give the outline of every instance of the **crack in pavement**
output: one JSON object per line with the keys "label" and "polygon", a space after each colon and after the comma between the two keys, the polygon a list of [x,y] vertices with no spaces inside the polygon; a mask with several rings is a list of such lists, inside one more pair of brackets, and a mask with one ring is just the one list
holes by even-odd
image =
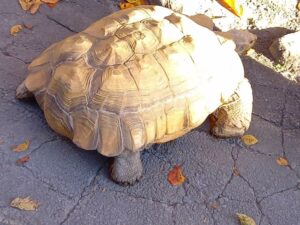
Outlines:
{"label": "crack in pavement", "polygon": [[46,15],[46,18],[51,21],[64,28],[73,33],[79,33],[79,31],[77,31],[62,23],[56,19],[55,19],[48,15]]}
{"label": "crack in pavement", "polygon": [[281,122],[278,123],[274,121],[269,120],[260,115],[253,112],[252,111],[252,115],[253,115],[266,122],[270,123],[275,126],[279,128],[280,126],[281,128],[280,123]]}
{"label": "crack in pavement", "polygon": [[41,182],[50,190],[61,195],[65,197],[69,200],[72,200],[72,196],[69,195],[60,191],[51,184],[46,181],[42,178],[36,175],[30,168],[25,165],[21,166],[31,173],[32,177]]}
{"label": "crack in pavement", "polygon": [[[236,168],[236,162],[238,158],[238,151],[236,157],[235,157],[233,153],[234,147],[231,147],[231,155],[233,162],[232,168],[232,172],[229,179],[228,180],[224,185],[224,186],[221,191],[221,192],[213,202],[220,202],[220,199],[225,198],[224,193],[226,190],[228,186],[232,181],[235,176],[234,172],[235,174],[234,168]],[[210,214],[213,221],[213,225],[216,225],[215,210],[217,209],[208,206],[211,205],[211,202],[206,202],[205,205],[207,209],[208,209]]]}
{"label": "crack in pavement", "polygon": [[59,137],[58,136],[54,134],[54,136],[50,139],[43,142],[38,146],[36,148],[32,149],[28,155],[30,156],[31,155],[42,147],[42,146],[47,144],[53,142],[59,141]]}
{"label": "crack in pavement", "polygon": [[90,199],[95,193],[96,192],[91,191],[91,193],[89,193],[89,189],[94,186],[95,186],[97,177],[100,173],[104,166],[100,166],[100,167],[96,172],[94,176],[89,183],[85,186],[80,194],[80,196],[72,208],[67,213],[65,217],[59,224],[59,225],[63,225],[70,217],[74,212],[78,206],[79,206],[81,201],[82,201],[84,197],[89,196]]}
{"label": "crack in pavement", "polygon": [[15,59],[19,61],[20,61],[26,65],[32,63],[27,61],[26,61],[16,56],[12,55],[4,49],[2,48],[0,48],[0,50],[1,54],[5,56],[6,57],[14,58]]}
{"label": "crack in pavement", "polygon": [[[288,93],[288,89],[287,89],[284,94],[284,105],[281,115],[281,124],[280,122],[281,128],[281,145],[283,153],[283,156],[287,159],[288,159],[285,149],[285,145],[284,130],[283,126],[284,120],[284,116],[286,112],[287,97]],[[298,179],[300,179],[300,176],[297,171],[296,171],[292,168],[290,164],[288,164],[287,167],[290,170],[295,174]]]}

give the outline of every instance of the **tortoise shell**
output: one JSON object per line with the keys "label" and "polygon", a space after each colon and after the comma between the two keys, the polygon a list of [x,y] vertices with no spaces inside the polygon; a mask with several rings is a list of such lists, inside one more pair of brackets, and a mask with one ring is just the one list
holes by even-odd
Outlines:
{"label": "tortoise shell", "polygon": [[238,82],[244,78],[243,68],[240,59],[233,49],[226,48],[221,45],[213,32],[195,23],[185,16],[159,6],[141,6],[117,12],[101,19],[93,24],[83,31],[54,44],[47,49],[29,65],[29,74],[25,81],[26,88],[32,92],[43,111],[50,127],[60,134],[73,140],[75,144],[84,149],[96,149],[105,156],[118,156],[125,148],[134,151],[138,151],[154,143],[162,143],[176,138],[203,123],[207,116],[213,112],[233,94]]}

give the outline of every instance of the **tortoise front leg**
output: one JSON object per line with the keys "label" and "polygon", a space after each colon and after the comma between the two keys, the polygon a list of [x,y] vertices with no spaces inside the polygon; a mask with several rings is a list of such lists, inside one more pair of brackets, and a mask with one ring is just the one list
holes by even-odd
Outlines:
{"label": "tortoise front leg", "polygon": [[132,185],[141,178],[143,172],[143,168],[142,163],[140,157],[140,152],[134,152],[129,150],[125,150],[121,155],[115,157],[114,160],[113,164],[111,168],[111,176],[114,181],[125,185]]}
{"label": "tortoise front leg", "polygon": [[211,116],[212,126],[212,131],[211,129],[212,134],[219,137],[223,137],[242,136],[249,127],[251,119],[252,111],[252,101],[253,99],[251,86],[246,78],[239,83],[238,87],[235,92],[228,101],[219,107]]}

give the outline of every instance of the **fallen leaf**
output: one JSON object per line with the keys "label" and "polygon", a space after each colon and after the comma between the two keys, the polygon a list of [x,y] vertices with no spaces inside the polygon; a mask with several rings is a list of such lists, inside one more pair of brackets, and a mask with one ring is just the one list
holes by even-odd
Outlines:
{"label": "fallen leaf", "polygon": [[126,0],[127,2],[134,5],[135,6],[137,6],[145,4],[145,1],[141,0]]}
{"label": "fallen leaf", "polygon": [[125,3],[120,3],[120,5],[119,5],[121,10],[134,7],[136,6],[132,4],[127,2],[123,2]]}
{"label": "fallen leaf", "polygon": [[58,3],[46,3],[49,8],[54,8],[57,4]]}
{"label": "fallen leaf", "polygon": [[59,2],[59,0],[40,0],[45,3],[55,4]]}
{"label": "fallen leaf", "polygon": [[300,10],[300,0],[297,4],[296,8],[299,10]]}
{"label": "fallen leaf", "polygon": [[40,0],[35,0],[35,4],[33,4],[33,5],[30,9],[30,13],[33,14],[34,14],[38,11],[41,4],[42,4]]}
{"label": "fallen leaf", "polygon": [[18,24],[16,25],[15,25],[10,28],[10,33],[12,36],[16,36],[18,32],[19,33],[23,28],[23,26],[19,24]]}
{"label": "fallen leaf", "polygon": [[35,14],[38,10],[41,4],[41,0],[19,0],[19,2],[23,10],[27,11],[29,10],[31,14]]}
{"label": "fallen leaf", "polygon": [[40,0],[43,2],[49,6],[47,7],[54,8],[56,6],[59,1],[60,0]]}
{"label": "fallen leaf", "polygon": [[233,174],[236,176],[240,176],[240,173],[238,169],[234,166],[233,169]]}
{"label": "fallen leaf", "polygon": [[34,200],[33,201],[30,197],[22,198],[18,197],[14,199],[13,199],[11,203],[10,204],[11,207],[17,208],[22,210],[31,211],[35,211],[38,207],[38,202]]}
{"label": "fallen leaf", "polygon": [[237,216],[241,225],[256,225],[256,222],[250,217],[244,214],[238,213],[236,213]]}
{"label": "fallen leaf", "polygon": [[30,142],[29,140],[25,140],[25,141],[17,146],[13,146],[12,149],[14,152],[21,152],[25,151],[29,148]]}
{"label": "fallen leaf", "polygon": [[277,157],[276,161],[278,165],[283,166],[288,166],[289,164],[287,158],[283,157]]}
{"label": "fallen leaf", "polygon": [[0,139],[0,145],[4,144],[4,140]]}
{"label": "fallen leaf", "polygon": [[35,2],[35,0],[19,0],[20,6],[21,4],[22,9],[26,11],[30,9]]}
{"label": "fallen leaf", "polygon": [[210,204],[210,208],[215,209],[219,208],[220,206],[220,202],[217,200],[216,200]]}
{"label": "fallen leaf", "polygon": [[235,0],[218,0],[219,3],[225,8],[231,12],[235,15],[239,17],[241,17],[243,14],[243,8],[241,4],[237,3],[237,1]]}
{"label": "fallen leaf", "polygon": [[182,168],[180,166],[176,165],[175,165],[172,170],[168,173],[168,180],[170,183],[171,184],[175,186],[177,185],[181,185],[185,180],[185,176],[183,175]]}
{"label": "fallen leaf", "polygon": [[249,145],[253,145],[257,143],[258,141],[253,135],[247,134],[243,136],[242,135],[241,140],[242,140],[244,144]]}
{"label": "fallen leaf", "polygon": [[28,162],[30,158],[29,156],[26,156],[19,158],[16,162],[17,165],[22,165]]}
{"label": "fallen leaf", "polygon": [[33,26],[32,24],[24,24],[24,27],[30,30],[34,27]]}

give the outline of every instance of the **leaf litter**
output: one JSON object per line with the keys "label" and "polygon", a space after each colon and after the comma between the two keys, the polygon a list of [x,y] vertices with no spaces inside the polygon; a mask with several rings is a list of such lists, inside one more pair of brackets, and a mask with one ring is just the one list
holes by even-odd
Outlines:
{"label": "leaf litter", "polygon": [[18,197],[12,200],[10,204],[11,207],[17,208],[21,210],[30,211],[36,211],[38,207],[38,202],[35,200],[31,199],[29,196],[24,198]]}
{"label": "leaf litter", "polygon": [[177,165],[176,165],[171,169],[173,170],[169,171],[168,175],[168,179],[169,183],[173,185],[174,186],[176,186],[180,185],[185,182],[186,179],[183,173],[181,166]]}
{"label": "leaf litter", "polygon": [[29,146],[30,146],[30,142],[29,140],[25,140],[24,142],[16,146],[12,146],[12,151],[17,152],[23,152],[27,150],[28,150]]}

